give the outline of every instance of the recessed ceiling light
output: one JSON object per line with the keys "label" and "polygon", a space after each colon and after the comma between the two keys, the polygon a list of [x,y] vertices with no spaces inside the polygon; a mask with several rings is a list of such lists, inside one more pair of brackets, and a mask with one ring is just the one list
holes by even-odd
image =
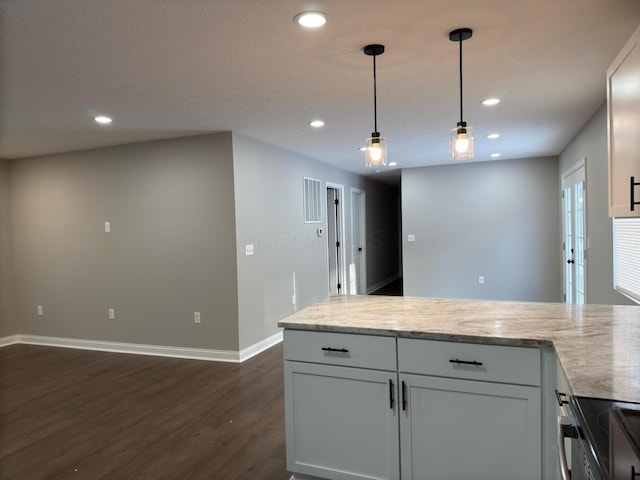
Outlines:
{"label": "recessed ceiling light", "polygon": [[500,99],[496,98],[490,98],[483,100],[481,103],[486,106],[492,106],[497,104],[500,103]]}
{"label": "recessed ceiling light", "polygon": [[96,116],[95,118],[94,116],[94,121],[100,124],[110,124],[112,121],[113,120],[109,117],[105,116]]}
{"label": "recessed ceiling light", "polygon": [[490,155],[493,158],[497,158],[501,156],[501,154],[499,153],[494,153]]}
{"label": "recessed ceiling light", "polygon": [[391,162],[387,165],[392,166],[397,166],[397,162]]}
{"label": "recessed ceiling light", "polygon": [[495,139],[500,138],[501,135],[498,133],[493,133],[486,135],[486,138],[491,140]]}
{"label": "recessed ceiling light", "polygon": [[309,123],[309,125],[315,128],[319,128],[324,126],[325,125],[324,121],[317,119],[319,120],[314,120]]}
{"label": "recessed ceiling light", "polygon": [[294,17],[294,22],[303,27],[308,28],[317,28],[325,25],[327,20],[326,15],[320,12],[304,12],[299,14]]}

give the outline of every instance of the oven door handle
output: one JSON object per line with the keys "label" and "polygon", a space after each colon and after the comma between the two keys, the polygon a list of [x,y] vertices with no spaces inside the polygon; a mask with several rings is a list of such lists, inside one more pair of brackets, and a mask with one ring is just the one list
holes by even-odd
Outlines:
{"label": "oven door handle", "polygon": [[562,480],[571,480],[571,474],[567,462],[567,458],[564,440],[566,438],[578,438],[577,428],[571,418],[566,416],[558,416],[557,423],[557,447]]}

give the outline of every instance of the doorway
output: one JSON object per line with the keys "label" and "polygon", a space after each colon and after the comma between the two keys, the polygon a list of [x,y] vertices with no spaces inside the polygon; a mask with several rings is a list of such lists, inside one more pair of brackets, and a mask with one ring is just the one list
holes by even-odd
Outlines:
{"label": "doorway", "polygon": [[349,266],[349,293],[352,295],[361,295],[365,294],[367,290],[366,279],[366,225],[365,221],[366,217],[366,194],[363,190],[351,188],[351,262]]}
{"label": "doorway", "polygon": [[345,284],[345,267],[344,242],[344,217],[343,204],[344,186],[327,182],[326,187],[326,205],[328,262],[329,282],[329,295],[332,296],[342,295],[346,293]]}
{"label": "doorway", "polygon": [[564,299],[565,303],[574,304],[586,304],[586,260],[587,242],[586,219],[586,188],[585,157],[562,175],[562,219],[563,233]]}

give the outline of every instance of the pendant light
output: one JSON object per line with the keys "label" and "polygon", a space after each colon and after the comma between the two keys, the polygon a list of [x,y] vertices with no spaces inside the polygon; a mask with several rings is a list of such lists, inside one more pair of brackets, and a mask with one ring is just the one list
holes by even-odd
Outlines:
{"label": "pendant light", "polygon": [[468,126],[463,119],[463,93],[462,70],[462,42],[472,37],[472,30],[469,28],[460,28],[450,32],[449,37],[451,41],[459,42],[459,67],[460,89],[460,120],[455,128],[451,130],[450,139],[450,158],[453,160],[463,160],[473,158],[474,154],[474,145],[473,128]]}
{"label": "pendant light", "polygon": [[387,152],[386,139],[380,136],[377,126],[377,103],[376,80],[376,56],[381,55],[385,50],[384,45],[374,44],[364,46],[363,50],[365,54],[373,57],[373,64],[374,118],[374,131],[369,139],[367,139],[365,145],[365,167],[374,168],[387,165]]}

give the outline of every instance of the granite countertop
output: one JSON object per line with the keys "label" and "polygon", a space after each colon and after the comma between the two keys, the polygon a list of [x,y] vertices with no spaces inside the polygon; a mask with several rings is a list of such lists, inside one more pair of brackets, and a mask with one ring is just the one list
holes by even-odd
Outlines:
{"label": "granite countertop", "polygon": [[625,401],[640,402],[640,306],[614,305],[574,305],[554,303],[517,302],[375,296],[343,296],[332,298],[306,308],[280,321],[279,326],[288,329],[294,329],[380,335],[517,346],[554,346],[575,395],[608,398]]}

